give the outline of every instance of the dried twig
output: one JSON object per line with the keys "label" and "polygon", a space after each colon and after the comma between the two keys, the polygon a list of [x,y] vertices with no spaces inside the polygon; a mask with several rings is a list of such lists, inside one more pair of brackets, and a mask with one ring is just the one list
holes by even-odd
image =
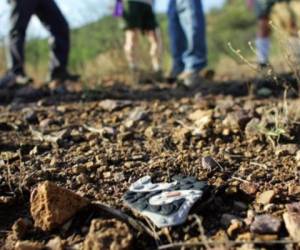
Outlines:
{"label": "dried twig", "polygon": [[153,233],[151,229],[150,229],[142,223],[129,216],[121,211],[114,208],[108,206],[102,203],[98,202],[93,202],[92,204],[97,208],[100,210],[104,211],[121,220],[127,223],[133,227],[135,229],[141,233],[145,233],[150,236],[157,241],[160,239],[157,239],[157,235]]}

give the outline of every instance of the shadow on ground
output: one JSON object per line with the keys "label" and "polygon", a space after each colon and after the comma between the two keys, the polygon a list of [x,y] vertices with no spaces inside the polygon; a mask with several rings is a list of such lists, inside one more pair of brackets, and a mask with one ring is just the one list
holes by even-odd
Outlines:
{"label": "shadow on ground", "polygon": [[[282,74],[275,78],[261,78],[230,81],[214,81],[205,84],[201,84],[196,88],[192,90],[188,90],[180,86],[165,84],[150,84],[130,85],[119,82],[115,82],[105,83],[99,87],[94,89],[84,88],[81,83],[70,83],[63,87],[52,90],[46,85],[40,87],[30,86],[19,88],[0,90],[0,104],[5,105],[11,103],[25,103],[36,102],[45,99],[51,104],[64,102],[87,101],[95,101],[104,99],[137,100],[159,100],[180,99],[186,97],[191,97],[196,95],[205,96],[213,95],[218,97],[218,95],[240,97],[249,95],[253,95],[257,97],[272,97],[280,96],[285,89],[289,89],[289,97],[296,97],[298,92],[297,79],[291,74]],[[262,92],[262,96],[258,91],[262,89],[269,91],[269,93]]]}

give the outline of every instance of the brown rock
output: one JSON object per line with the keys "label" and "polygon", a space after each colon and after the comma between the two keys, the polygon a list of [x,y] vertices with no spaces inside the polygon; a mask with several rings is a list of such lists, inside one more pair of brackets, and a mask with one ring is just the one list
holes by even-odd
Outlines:
{"label": "brown rock", "polygon": [[56,237],[54,238],[49,241],[48,242],[46,246],[47,248],[47,250],[64,250],[64,243],[62,241],[59,237]]}
{"label": "brown rock", "polygon": [[271,234],[278,233],[280,229],[281,223],[282,222],[278,219],[270,215],[259,215],[255,217],[254,221],[250,227],[251,232],[259,234]]}
{"label": "brown rock", "polygon": [[113,111],[119,110],[126,107],[131,105],[132,102],[131,101],[121,100],[104,100],[99,103],[99,107],[106,111],[112,112]]}
{"label": "brown rock", "polygon": [[254,118],[250,120],[247,124],[245,128],[245,134],[248,139],[251,138],[252,138],[258,135],[259,133],[260,120],[258,118]]}
{"label": "brown rock", "polygon": [[191,135],[191,133],[190,129],[189,129],[185,127],[184,128],[180,128],[176,129],[175,130],[172,137],[173,137],[174,141],[177,143],[184,143],[188,141]]}
{"label": "brown rock", "polygon": [[230,226],[228,227],[227,232],[230,237],[232,237],[237,234],[240,230],[242,228],[243,224],[240,220],[234,220]]}
{"label": "brown rock", "polygon": [[247,112],[242,110],[240,110],[238,111],[229,113],[226,118],[222,121],[224,127],[229,129],[232,131],[241,130],[239,129],[244,129],[246,125],[250,120],[251,118]]}
{"label": "brown rock", "polygon": [[252,196],[250,195],[254,195],[256,194],[258,190],[258,186],[256,184],[248,182],[242,182],[240,185],[240,190],[241,190],[246,194]]}
{"label": "brown rock", "polygon": [[198,110],[193,113],[192,113],[187,117],[192,121],[193,121],[195,125],[200,132],[202,132],[206,129],[212,124],[213,120],[213,110]]}
{"label": "brown rock", "polygon": [[212,171],[216,169],[219,169],[223,171],[224,170],[220,164],[213,158],[209,156],[205,157],[203,157],[202,160],[202,167],[207,170]]}
{"label": "brown rock", "polygon": [[271,203],[276,194],[274,190],[268,190],[270,191],[266,191],[260,194],[257,199],[257,203],[260,204],[266,205],[267,204]]}
{"label": "brown rock", "polygon": [[30,202],[31,202],[31,206],[30,210],[35,223],[35,226],[45,231],[51,230],[63,224],[73,216],[81,209],[89,204],[89,201],[70,191],[66,189],[59,187],[55,184],[48,181],[39,184],[37,188],[32,192]]}
{"label": "brown rock", "polygon": [[131,249],[132,239],[133,237],[129,230],[128,226],[121,222],[114,219],[110,220],[102,220],[96,219],[92,221],[89,232],[84,242],[83,250],[126,250]]}
{"label": "brown rock", "polygon": [[17,239],[22,240],[28,231],[32,226],[32,222],[31,221],[27,219],[20,218],[13,224],[12,228],[12,232],[15,239]]}
{"label": "brown rock", "polygon": [[299,186],[295,185],[289,185],[288,190],[288,194],[291,196],[299,196],[300,198],[300,186],[298,185]]}
{"label": "brown rock", "polygon": [[284,220],[285,226],[291,237],[295,240],[299,240],[300,238],[300,202],[298,203],[290,204],[286,206],[287,208],[287,212],[283,214],[283,218]]}
{"label": "brown rock", "polygon": [[299,148],[297,144],[285,144],[283,145],[279,145],[276,150],[275,153],[278,156],[295,155],[297,152]]}
{"label": "brown rock", "polygon": [[45,248],[46,247],[42,244],[38,242],[24,241],[18,241],[15,246],[15,250],[44,250]]}

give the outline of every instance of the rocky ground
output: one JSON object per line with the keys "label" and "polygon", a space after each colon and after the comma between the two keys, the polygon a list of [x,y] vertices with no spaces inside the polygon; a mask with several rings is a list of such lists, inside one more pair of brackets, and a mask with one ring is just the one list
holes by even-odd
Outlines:
{"label": "rocky ground", "polygon": [[[248,82],[215,83],[194,91],[188,91],[165,85],[128,86],[109,82],[97,90],[82,90],[80,86],[72,85],[72,91],[50,91],[46,88],[1,91],[0,126],[0,244],[4,249],[190,249],[198,248],[227,249],[299,249],[300,235],[300,137],[300,119],[299,102],[292,91],[282,92],[283,88],[266,81],[266,86],[253,91]],[[174,174],[193,176],[209,183],[211,190],[183,226],[158,230],[142,218],[137,217],[123,205],[121,198],[131,184],[142,176],[151,175],[155,181],[169,181]],[[116,210],[105,211],[100,203],[122,212],[121,216],[115,215]],[[215,159],[220,165],[206,164],[207,156]],[[126,216],[133,217],[138,225],[146,225],[141,228],[130,222]]]}

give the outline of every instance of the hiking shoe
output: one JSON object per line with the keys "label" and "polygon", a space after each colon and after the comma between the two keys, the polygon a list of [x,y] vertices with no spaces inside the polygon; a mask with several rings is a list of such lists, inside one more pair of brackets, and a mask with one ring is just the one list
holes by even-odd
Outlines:
{"label": "hiking shoe", "polygon": [[33,82],[33,79],[29,77],[24,74],[17,74],[17,75],[11,72],[8,73],[0,79],[0,88],[11,88],[17,85],[21,85],[22,86],[27,85]]}
{"label": "hiking shoe", "polygon": [[189,89],[192,89],[200,85],[202,79],[200,77],[199,72],[195,71],[196,72],[186,72],[180,75],[179,79],[181,80],[181,84],[185,87]]}
{"label": "hiking shoe", "polygon": [[183,72],[174,71],[176,70],[172,69],[165,78],[166,82],[170,84],[174,84],[178,79],[178,78],[181,74]]}
{"label": "hiking shoe", "polygon": [[76,81],[80,80],[80,75],[76,74],[72,74],[67,71],[58,71],[60,72],[56,72],[50,75],[48,82],[49,80],[49,82],[54,81],[62,81],[60,82],[69,81]]}
{"label": "hiking shoe", "polygon": [[33,79],[24,74],[19,74],[18,76],[17,74],[15,80],[17,85],[27,85],[33,82]]}

